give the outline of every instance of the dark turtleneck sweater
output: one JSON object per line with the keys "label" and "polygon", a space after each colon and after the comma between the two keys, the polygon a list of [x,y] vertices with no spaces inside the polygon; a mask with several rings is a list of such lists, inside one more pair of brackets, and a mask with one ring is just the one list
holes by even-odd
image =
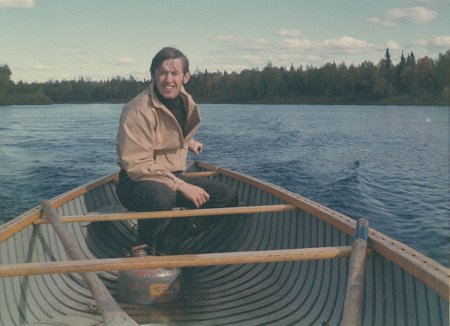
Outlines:
{"label": "dark turtleneck sweater", "polygon": [[183,134],[185,137],[187,133],[186,128],[186,121],[187,117],[186,110],[184,104],[184,103],[180,94],[176,97],[173,99],[167,99],[162,96],[155,87],[154,90],[157,97],[162,104],[167,107],[176,119],[182,130]]}

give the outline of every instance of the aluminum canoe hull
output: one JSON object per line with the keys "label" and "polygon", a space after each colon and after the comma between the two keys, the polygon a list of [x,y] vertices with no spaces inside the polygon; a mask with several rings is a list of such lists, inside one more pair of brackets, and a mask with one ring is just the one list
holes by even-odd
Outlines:
{"label": "aluminum canoe hull", "polygon": [[[122,303],[122,308],[140,324],[187,325],[341,325],[349,262],[348,258],[296,262],[247,264],[184,268],[184,282],[180,299],[170,304],[141,306]],[[193,168],[200,171],[212,170],[218,173],[210,177],[230,185],[238,191],[240,202],[249,206],[281,204],[290,203],[298,208],[294,211],[250,214],[221,217],[216,227],[208,233],[195,238],[185,244],[184,251],[191,253],[204,253],[307,248],[351,245],[355,223],[353,219],[278,187],[232,171],[202,163]],[[374,253],[367,258],[362,307],[362,325],[449,325],[448,279],[450,270],[412,249],[372,229],[369,235],[369,245]],[[0,277],[0,325],[101,325],[103,320],[95,301],[86,284],[78,273]],[[50,224],[31,224],[0,243],[0,264],[64,261],[70,260]],[[67,223],[67,227],[75,236],[83,252],[91,259],[121,257],[136,243],[136,221]],[[57,197],[52,202],[60,216],[84,215],[93,214],[107,210],[117,211],[123,210],[115,194],[116,174]],[[20,228],[21,221],[39,218],[39,207],[0,227],[0,237],[13,224]],[[117,297],[117,271],[97,273],[112,294]]]}

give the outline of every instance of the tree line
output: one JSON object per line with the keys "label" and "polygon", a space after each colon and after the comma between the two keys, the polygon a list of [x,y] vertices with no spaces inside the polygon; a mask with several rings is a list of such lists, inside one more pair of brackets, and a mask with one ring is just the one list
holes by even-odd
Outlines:
{"label": "tree line", "polygon": [[[450,49],[433,60],[426,56],[417,60],[412,52],[406,55],[402,54],[398,63],[394,65],[388,48],[377,65],[367,60],[358,65],[327,63],[319,67],[310,66],[304,67],[274,67],[270,61],[263,69],[244,70],[238,73],[195,71],[186,88],[199,103],[284,103],[359,104],[400,104],[449,105]],[[12,82],[10,78],[12,73],[8,65],[0,66],[0,105],[24,104],[77,103],[127,102],[148,85],[148,80],[138,81],[132,75],[127,78],[117,76],[109,80],[95,81],[81,77],[76,80],[50,81],[39,83]]]}

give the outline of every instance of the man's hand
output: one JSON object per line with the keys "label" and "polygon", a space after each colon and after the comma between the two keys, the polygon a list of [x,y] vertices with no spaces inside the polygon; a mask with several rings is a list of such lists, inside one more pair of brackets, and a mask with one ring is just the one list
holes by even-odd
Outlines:
{"label": "man's hand", "polygon": [[182,193],[184,197],[190,201],[194,204],[196,208],[199,208],[204,204],[208,202],[210,197],[208,193],[202,188],[188,183],[183,183],[178,187],[178,191]]}
{"label": "man's hand", "polygon": [[189,145],[189,150],[194,154],[198,156],[202,151],[203,147],[202,143],[201,143],[197,141],[192,140],[190,144]]}

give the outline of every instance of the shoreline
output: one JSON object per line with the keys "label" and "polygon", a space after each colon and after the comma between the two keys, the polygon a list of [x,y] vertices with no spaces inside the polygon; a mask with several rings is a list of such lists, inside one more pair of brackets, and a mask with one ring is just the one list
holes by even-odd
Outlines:
{"label": "shoreline", "polygon": [[[431,101],[424,101],[419,99],[400,97],[396,97],[388,99],[366,100],[359,99],[327,98],[320,97],[316,98],[306,97],[305,98],[287,99],[276,98],[272,99],[264,99],[244,102],[238,101],[202,100],[204,99],[196,100],[196,103],[200,105],[205,104],[222,104],[261,105],[334,105],[338,106],[343,105],[361,105],[402,106],[424,106],[428,107],[437,106],[445,106],[449,107],[450,99],[447,103],[443,100]],[[63,102],[41,101],[27,101],[27,100],[8,103],[4,104],[0,102],[0,108],[2,107],[20,105],[46,105],[69,104],[126,104],[131,99],[119,99],[121,100],[107,101],[89,101],[85,102],[77,101]]]}

